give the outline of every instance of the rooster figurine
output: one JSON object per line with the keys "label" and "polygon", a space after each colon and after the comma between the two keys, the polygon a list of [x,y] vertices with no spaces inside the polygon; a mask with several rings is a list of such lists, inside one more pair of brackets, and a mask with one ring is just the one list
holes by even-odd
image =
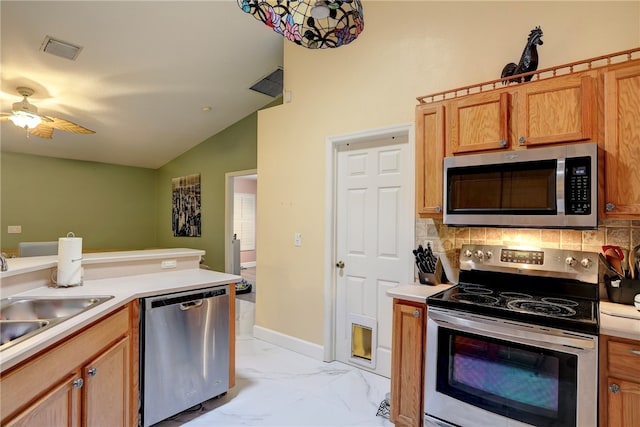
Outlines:
{"label": "rooster figurine", "polygon": [[[530,33],[519,63],[517,65],[514,63],[509,63],[502,69],[501,78],[512,76],[537,70],[538,64],[538,58],[537,45],[541,45],[544,43],[541,39],[543,33],[540,26],[536,26]],[[517,77],[513,79],[509,79],[509,82],[515,82],[519,83],[522,81],[522,77]],[[529,81],[532,79],[533,75],[524,76],[524,81]],[[506,79],[502,84],[507,84]]]}

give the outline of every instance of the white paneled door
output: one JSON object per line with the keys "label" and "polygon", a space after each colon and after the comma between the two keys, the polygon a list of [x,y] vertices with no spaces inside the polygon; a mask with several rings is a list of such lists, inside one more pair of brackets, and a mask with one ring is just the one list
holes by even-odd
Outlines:
{"label": "white paneled door", "polygon": [[[336,358],[343,362],[358,365],[384,376],[390,377],[392,309],[392,299],[385,294],[388,289],[403,284],[410,283],[412,239],[414,223],[411,191],[413,191],[409,144],[406,137],[395,138],[341,146],[338,151],[337,168],[336,253],[337,257],[336,302]],[[374,348],[368,349],[369,342],[362,343],[362,336],[371,337]],[[356,331],[356,343],[352,345],[352,334]]]}

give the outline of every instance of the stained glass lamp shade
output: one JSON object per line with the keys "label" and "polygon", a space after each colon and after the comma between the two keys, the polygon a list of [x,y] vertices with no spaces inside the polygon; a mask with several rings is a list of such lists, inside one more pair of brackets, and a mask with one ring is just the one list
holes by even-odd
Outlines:
{"label": "stained glass lamp shade", "polygon": [[243,11],[250,14],[290,41],[307,48],[315,49],[320,48],[335,48],[348,44],[357,38],[364,28],[363,10],[360,0],[259,0],[237,0],[238,4]]}

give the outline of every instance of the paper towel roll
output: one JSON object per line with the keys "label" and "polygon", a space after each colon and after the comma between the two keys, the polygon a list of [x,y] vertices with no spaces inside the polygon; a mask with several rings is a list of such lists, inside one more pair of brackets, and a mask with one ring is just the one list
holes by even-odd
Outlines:
{"label": "paper towel roll", "polygon": [[58,267],[56,284],[60,286],[72,286],[82,284],[82,270],[81,266],[82,254],[82,238],[76,237],[59,238],[58,245]]}

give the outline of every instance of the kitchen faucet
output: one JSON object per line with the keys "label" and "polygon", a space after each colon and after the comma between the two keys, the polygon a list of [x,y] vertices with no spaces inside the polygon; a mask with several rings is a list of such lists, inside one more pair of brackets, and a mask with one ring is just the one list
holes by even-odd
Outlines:
{"label": "kitchen faucet", "polygon": [[8,269],[8,265],[6,260],[6,256],[4,253],[0,253],[0,257],[1,271],[7,271]]}

